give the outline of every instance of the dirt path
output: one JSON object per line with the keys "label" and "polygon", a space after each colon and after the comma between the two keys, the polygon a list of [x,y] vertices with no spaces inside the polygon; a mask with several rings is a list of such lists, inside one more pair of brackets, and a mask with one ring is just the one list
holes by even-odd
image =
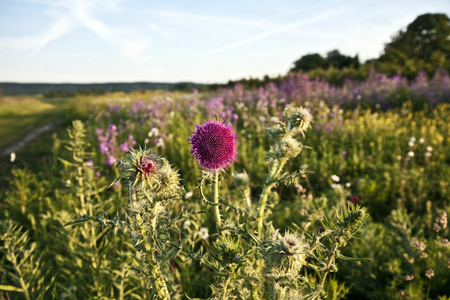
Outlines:
{"label": "dirt path", "polygon": [[6,147],[4,149],[1,153],[1,155],[5,155],[9,154],[13,152],[17,152],[27,145],[28,143],[37,138],[43,133],[52,129],[55,127],[55,123],[49,123],[42,126],[36,128],[27,133],[21,140]]}

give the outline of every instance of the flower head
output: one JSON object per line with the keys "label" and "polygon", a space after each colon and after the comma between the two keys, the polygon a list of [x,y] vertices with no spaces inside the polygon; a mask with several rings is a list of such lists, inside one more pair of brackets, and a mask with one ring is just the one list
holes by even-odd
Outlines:
{"label": "flower head", "polygon": [[287,117],[288,123],[288,129],[291,130],[298,131],[298,133],[302,133],[303,134],[310,126],[313,117],[312,116],[308,109],[300,107],[301,108],[294,108],[289,117]]}
{"label": "flower head", "polygon": [[307,254],[308,244],[303,242],[294,234],[286,232],[284,237],[276,231],[272,239],[264,242],[260,247],[260,251],[267,265],[274,268],[291,269],[296,269],[298,272],[304,264]]}
{"label": "flower head", "polygon": [[191,152],[202,168],[212,171],[218,170],[232,165],[232,163],[236,161],[237,153],[237,136],[234,132],[231,126],[227,125],[222,122],[215,120],[210,120],[201,125],[197,125],[195,130],[189,140],[191,147]]}
{"label": "flower head", "polygon": [[207,228],[203,227],[198,231],[198,237],[199,235],[200,239],[204,239],[204,240],[208,239],[209,235],[209,230]]}
{"label": "flower head", "polygon": [[122,159],[118,161],[117,166],[121,169],[121,173],[120,178],[124,179],[129,182],[130,182],[133,188],[139,186],[145,189],[149,187],[152,189],[159,185],[156,179],[158,179],[154,175],[157,170],[159,170],[164,163],[164,160],[155,154],[148,150],[141,150],[131,149],[131,151]]}

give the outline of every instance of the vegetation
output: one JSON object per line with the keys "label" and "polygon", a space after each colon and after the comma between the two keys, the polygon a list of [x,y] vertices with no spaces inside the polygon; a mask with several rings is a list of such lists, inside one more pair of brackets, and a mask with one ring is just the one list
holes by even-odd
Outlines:
{"label": "vegetation", "polygon": [[[67,119],[80,119],[68,125],[68,131],[38,140],[17,153],[14,162],[9,155],[1,157],[6,175],[2,183],[0,217],[1,254],[0,297],[6,299],[63,298],[67,299],[94,298],[170,298],[257,299],[317,298],[346,299],[444,299],[449,297],[449,194],[448,184],[450,147],[447,140],[450,91],[450,77],[440,68],[431,79],[423,73],[410,83],[405,78],[373,73],[362,82],[347,80],[341,88],[336,88],[323,81],[309,79],[303,72],[293,73],[284,80],[247,91],[240,85],[214,92],[176,92],[118,93],[74,98],[67,106]],[[231,124],[238,136],[237,161],[217,177],[203,171],[190,152],[189,138],[197,126],[216,116]],[[141,184],[134,170],[159,170],[145,189]],[[132,158],[150,156],[160,167],[122,168],[145,160]],[[164,182],[170,183],[176,193],[160,192]],[[47,155],[37,154],[36,149],[46,149]]]}
{"label": "vegetation", "polygon": [[32,129],[51,122],[64,121],[61,117],[63,113],[65,104],[69,99],[59,99],[47,100],[29,96],[11,97],[5,96],[0,98],[0,150],[6,146],[21,139]]}

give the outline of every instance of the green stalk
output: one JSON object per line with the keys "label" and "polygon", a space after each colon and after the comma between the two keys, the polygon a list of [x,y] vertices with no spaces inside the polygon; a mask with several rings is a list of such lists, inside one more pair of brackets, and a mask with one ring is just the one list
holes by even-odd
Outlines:
{"label": "green stalk", "polygon": [[288,159],[284,157],[279,160],[272,166],[260,197],[260,200],[258,206],[258,216],[257,220],[259,237],[262,238],[263,236],[263,224],[265,213],[265,209],[267,205],[267,201],[269,193],[276,183],[276,179],[283,168]]}
{"label": "green stalk", "polygon": [[11,256],[13,265],[17,272],[19,276],[19,281],[23,291],[24,295],[27,300],[31,300],[31,297],[30,297],[27,285],[24,280],[23,277],[23,275],[17,263],[17,259],[13,251],[12,250],[10,254]]}
{"label": "green stalk", "polygon": [[264,237],[263,236],[263,224],[265,212],[265,208],[266,208],[269,191],[271,190],[274,184],[273,183],[268,185],[264,185],[262,193],[260,197],[260,201],[258,207],[258,233],[260,238]]}
{"label": "green stalk", "polygon": [[429,279],[427,291],[427,296],[426,300],[429,300],[429,297],[431,285],[431,276]]}
{"label": "green stalk", "polygon": [[277,290],[276,283],[274,278],[266,278],[266,296],[268,300],[277,300]]}
{"label": "green stalk", "polygon": [[335,244],[331,252],[332,252],[331,256],[328,259],[328,261],[326,267],[326,271],[324,275],[321,280],[320,287],[323,289],[324,284],[327,276],[330,270],[330,267],[333,259],[334,259],[336,251],[339,245],[340,244],[336,243]]}
{"label": "green stalk", "polygon": [[214,210],[214,215],[216,224],[217,232],[218,233],[220,233],[221,224],[221,220],[219,206],[219,170],[215,170],[213,183],[214,185],[214,194],[213,203],[215,204],[213,208]]}
{"label": "green stalk", "polygon": [[129,193],[130,209],[133,214],[133,203],[137,202],[136,201],[136,196],[135,189],[131,186],[133,185],[131,181],[129,183]]}
{"label": "green stalk", "polygon": [[170,299],[170,297],[168,289],[166,284],[163,278],[161,270],[159,264],[156,260],[153,260],[153,274],[155,281],[155,286],[158,293],[158,298],[166,300],[166,299]]}
{"label": "green stalk", "polygon": [[247,209],[247,211],[249,215],[253,215],[253,211],[251,201],[250,195],[250,191],[248,187],[243,190],[243,195],[246,203]]}

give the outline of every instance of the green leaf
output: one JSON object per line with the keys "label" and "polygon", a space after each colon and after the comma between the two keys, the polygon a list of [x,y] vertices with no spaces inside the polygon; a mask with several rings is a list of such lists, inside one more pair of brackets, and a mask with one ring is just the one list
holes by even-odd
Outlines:
{"label": "green leaf", "polygon": [[4,285],[0,285],[0,290],[7,291],[19,292],[23,292],[23,289],[22,288],[14,287],[16,286]]}

